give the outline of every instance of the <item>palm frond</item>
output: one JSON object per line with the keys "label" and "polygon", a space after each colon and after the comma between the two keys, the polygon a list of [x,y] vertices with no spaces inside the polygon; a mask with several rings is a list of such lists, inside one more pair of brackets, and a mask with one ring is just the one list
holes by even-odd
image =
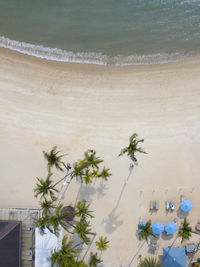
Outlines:
{"label": "palm frond", "polygon": [[132,160],[134,164],[137,164],[137,160],[136,155],[137,152],[147,154],[143,149],[144,148],[138,147],[139,143],[143,143],[144,141],[144,139],[137,139],[138,136],[135,132],[129,139],[129,143],[128,147],[123,148],[118,156],[122,156],[123,154],[127,154],[128,158],[129,156],[131,160]]}

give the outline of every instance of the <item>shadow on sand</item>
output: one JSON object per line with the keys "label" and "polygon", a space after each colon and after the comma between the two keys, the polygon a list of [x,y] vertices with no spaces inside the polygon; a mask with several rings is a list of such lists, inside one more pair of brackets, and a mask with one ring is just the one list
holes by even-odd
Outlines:
{"label": "shadow on sand", "polygon": [[115,211],[117,209],[119,205],[124,191],[128,183],[130,177],[133,171],[133,167],[132,164],[129,168],[129,172],[128,177],[124,180],[124,184],[120,193],[119,197],[115,206],[114,209]]}
{"label": "shadow on sand", "polygon": [[107,233],[111,234],[113,232],[120,226],[123,224],[123,221],[118,218],[119,216],[115,214],[116,209],[113,209],[109,215],[108,216],[108,217],[102,220],[102,224],[105,224],[105,228],[106,232]]}
{"label": "shadow on sand", "polygon": [[181,219],[183,219],[187,217],[188,216],[188,212],[185,212],[180,209],[180,206],[179,208],[176,212],[178,217]]}
{"label": "shadow on sand", "polygon": [[137,252],[136,252],[128,265],[128,267],[130,267],[137,255],[140,257],[139,255],[138,255],[140,251],[146,242],[145,240],[144,240],[138,249]]}

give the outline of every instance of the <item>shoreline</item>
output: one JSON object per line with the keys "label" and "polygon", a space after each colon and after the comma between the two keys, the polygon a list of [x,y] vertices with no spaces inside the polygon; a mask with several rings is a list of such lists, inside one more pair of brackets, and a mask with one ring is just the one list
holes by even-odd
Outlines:
{"label": "shoreline", "polygon": [[104,71],[106,70],[115,72],[132,71],[155,71],[173,69],[180,68],[184,68],[188,66],[186,65],[198,65],[200,62],[200,56],[196,57],[184,58],[177,61],[162,63],[149,64],[127,65],[123,66],[111,65],[102,65],[86,63],[69,62],[65,62],[50,60],[44,58],[40,58],[35,56],[24,54],[20,52],[12,50],[8,48],[0,47],[0,52],[1,56],[15,57],[16,59],[23,60],[31,62],[35,64],[39,63],[47,66],[64,68],[73,70],[80,71],[80,70],[84,72],[84,68],[87,71]]}
{"label": "shoreline", "polygon": [[106,66],[114,66],[119,67],[147,65],[157,65],[180,62],[189,61],[200,58],[200,54],[192,54],[185,55],[177,53],[179,52],[169,54],[165,53],[161,54],[159,53],[155,54],[143,55],[133,55],[125,56],[119,55],[115,56],[111,56],[98,52],[75,52],[54,48],[45,47],[41,45],[36,45],[29,43],[22,42],[10,39],[0,35],[0,48],[4,48],[13,51],[26,55],[50,61],[69,63],[76,64],[84,64]]}
{"label": "shoreline", "polygon": [[[80,193],[81,198],[90,201],[95,218],[91,225],[100,235],[107,236],[111,243],[110,249],[103,256],[105,267],[127,266],[133,258],[131,266],[137,266],[138,260],[137,256],[133,259],[141,244],[137,237],[137,225],[139,221],[151,219],[152,223],[158,221],[164,223],[177,217],[178,226],[182,221],[178,210],[181,194],[193,201],[194,208],[187,216],[193,227],[199,219],[200,207],[198,202],[200,186],[199,182],[200,134],[200,59],[188,61],[147,66],[108,67],[85,64],[77,64],[48,61],[25,55],[6,49],[0,48],[0,145],[1,149],[0,158],[1,181],[0,198],[1,208],[38,208],[38,202],[33,196],[33,191],[36,181],[36,177],[45,178],[47,174],[46,162],[43,157],[42,150],[49,151],[55,144],[63,153],[67,153],[66,162],[72,163],[81,158],[84,152],[89,148],[97,151],[97,155],[104,159],[106,167],[111,169],[112,176],[103,189],[98,182],[89,187],[83,186]],[[148,154],[138,156],[139,165],[135,167],[125,187],[129,172],[130,160],[126,157],[118,157],[120,150],[128,144],[128,139],[134,132],[138,133],[139,138],[144,138],[143,148]],[[64,200],[64,204],[74,203],[79,187],[76,183],[70,183],[70,192]],[[157,255],[162,255],[162,247],[170,246],[174,239],[165,240],[160,236]],[[165,214],[165,200],[176,202],[176,209],[174,213]],[[160,204],[159,212],[149,213],[149,200],[159,200]],[[147,243],[140,252],[144,257],[149,256]],[[52,179],[56,182],[60,178],[55,171]],[[179,238],[175,245],[181,245]]]}

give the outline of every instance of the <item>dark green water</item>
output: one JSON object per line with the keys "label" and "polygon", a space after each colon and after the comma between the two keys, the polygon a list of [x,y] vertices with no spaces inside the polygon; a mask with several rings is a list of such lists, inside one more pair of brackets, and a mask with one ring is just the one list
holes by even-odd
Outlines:
{"label": "dark green water", "polygon": [[200,0],[178,0],[174,1],[170,0],[161,1],[157,0],[46,0],[0,0],[0,45],[12,49],[25,53],[54,60],[67,61],[87,62],[101,64],[107,64],[112,63],[125,65],[129,64],[150,63],[164,62],[177,59],[186,55],[200,54]]}

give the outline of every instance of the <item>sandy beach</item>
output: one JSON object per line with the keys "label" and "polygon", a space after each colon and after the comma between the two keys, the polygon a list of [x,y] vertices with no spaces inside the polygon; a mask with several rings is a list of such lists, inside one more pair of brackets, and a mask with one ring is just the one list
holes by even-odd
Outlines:
{"label": "sandy beach", "polygon": [[[83,186],[77,197],[91,201],[91,207],[94,212],[93,228],[100,235],[106,235],[110,241],[110,249],[103,254],[104,266],[108,267],[129,266],[136,267],[138,262],[138,254],[148,255],[148,245],[138,240],[136,233],[137,225],[140,220],[160,221],[162,223],[176,219],[179,225],[184,216],[179,209],[181,194],[193,201],[194,207],[188,216],[193,228],[200,218],[199,184],[200,163],[200,59],[195,59],[182,62],[170,63],[159,65],[150,65],[121,67],[111,66],[107,67],[94,65],[62,63],[44,60],[21,54],[5,49],[0,49],[0,170],[1,176],[0,199],[0,208],[6,208],[11,207],[38,208],[37,200],[33,196],[33,188],[37,177],[45,177],[47,173],[45,162],[41,151],[49,150],[55,145],[67,155],[66,162],[72,163],[81,157],[85,150],[89,148],[97,150],[98,155],[105,159],[105,166],[111,168],[112,176],[106,184],[96,183],[92,186]],[[148,155],[138,155],[139,165],[130,172],[129,167],[130,161],[126,156],[118,158],[119,150],[128,144],[129,137],[134,131],[138,133],[140,137],[145,139],[143,146]],[[79,184],[73,182],[63,202],[73,204],[79,189]],[[161,236],[158,241],[158,249],[155,255],[162,255],[162,247],[166,247],[174,241],[175,236],[167,240]],[[176,210],[171,213],[165,213],[165,200],[175,200]],[[160,201],[159,211],[150,214],[149,203],[151,199]],[[53,180],[57,181],[61,176],[55,173]],[[175,244],[180,246],[180,239],[176,239]],[[194,240],[199,238],[194,235]]]}

